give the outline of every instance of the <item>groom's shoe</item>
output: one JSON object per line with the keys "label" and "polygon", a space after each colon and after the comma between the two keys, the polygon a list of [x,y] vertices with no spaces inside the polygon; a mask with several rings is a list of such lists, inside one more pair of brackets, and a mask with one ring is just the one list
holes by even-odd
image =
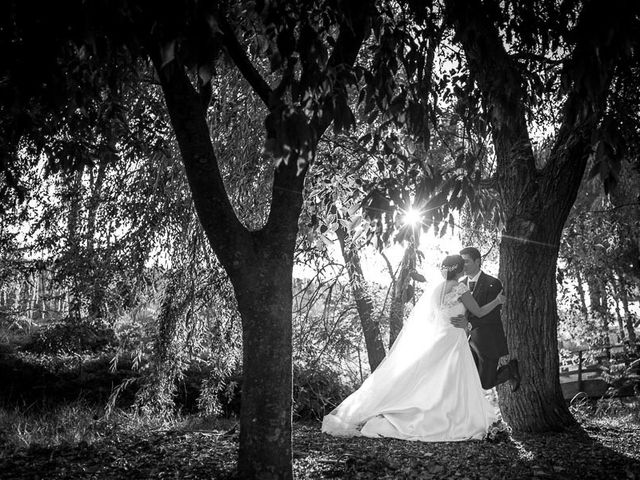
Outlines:
{"label": "groom's shoe", "polygon": [[518,366],[518,359],[514,359],[510,361],[511,367],[510,365],[511,374],[510,383],[512,390],[512,392],[516,392],[520,387],[521,377]]}

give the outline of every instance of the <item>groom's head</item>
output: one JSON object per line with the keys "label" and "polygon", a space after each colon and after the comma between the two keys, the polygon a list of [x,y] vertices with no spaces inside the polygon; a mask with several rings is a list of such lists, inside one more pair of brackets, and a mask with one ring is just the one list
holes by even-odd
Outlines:
{"label": "groom's head", "polygon": [[460,252],[460,254],[464,260],[464,272],[467,276],[472,277],[476,275],[479,271],[481,267],[481,256],[479,250],[474,247],[464,247]]}

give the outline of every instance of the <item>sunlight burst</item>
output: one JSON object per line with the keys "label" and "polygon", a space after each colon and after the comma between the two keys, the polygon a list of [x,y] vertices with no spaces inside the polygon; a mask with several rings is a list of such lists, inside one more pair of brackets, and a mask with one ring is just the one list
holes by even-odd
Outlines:
{"label": "sunlight burst", "polygon": [[414,209],[411,207],[405,212],[404,217],[404,223],[408,225],[414,225],[414,226],[422,222],[422,216],[419,210]]}

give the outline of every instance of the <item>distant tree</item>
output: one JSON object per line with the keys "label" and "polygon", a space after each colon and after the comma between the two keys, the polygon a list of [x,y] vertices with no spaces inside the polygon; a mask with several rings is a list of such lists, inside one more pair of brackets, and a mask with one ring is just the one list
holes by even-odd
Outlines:
{"label": "distant tree", "polygon": [[560,252],[565,267],[558,273],[563,283],[575,282],[579,300],[578,305],[584,322],[589,322],[601,333],[595,338],[584,339],[587,344],[597,340],[597,344],[606,344],[609,340],[609,328],[616,316],[619,338],[636,341],[634,313],[629,309],[629,300],[639,283],[638,268],[638,240],[640,233],[638,219],[640,205],[635,197],[640,176],[627,161],[622,161],[618,180],[607,196],[603,193],[601,182],[595,179],[584,183],[578,194],[576,202],[567,223]]}

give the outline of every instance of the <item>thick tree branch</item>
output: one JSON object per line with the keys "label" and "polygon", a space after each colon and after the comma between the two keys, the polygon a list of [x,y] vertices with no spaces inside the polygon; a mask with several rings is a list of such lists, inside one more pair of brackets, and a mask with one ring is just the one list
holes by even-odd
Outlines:
{"label": "thick tree branch", "polygon": [[201,98],[188,79],[184,68],[176,58],[161,67],[160,58],[152,56],[153,62],[158,72],[165,97],[168,111],[175,131],[192,194],[195,207],[206,234],[215,252],[230,274],[238,271],[246,263],[251,263],[251,258],[238,258],[238,252],[251,250],[240,249],[239,245],[246,244],[250,239],[250,235],[237,218],[230,203],[225,189],[211,141],[206,120],[206,108],[202,103]]}
{"label": "thick tree branch", "polygon": [[[295,235],[297,231],[297,220],[301,210],[303,201],[302,191],[308,166],[305,161],[298,165],[297,158],[289,159],[288,165],[282,161],[276,169],[274,178],[271,210],[265,231],[272,232],[284,228],[289,229],[289,241],[295,242]],[[340,27],[340,32],[333,51],[329,59],[328,68],[352,67],[363,42],[368,32],[372,3],[368,2],[366,7],[359,6],[346,13],[345,18]],[[311,123],[312,137],[307,148],[311,151],[315,150],[318,140],[334,119],[330,116],[326,116]],[[303,155],[310,152],[299,152]]]}
{"label": "thick tree branch", "polygon": [[447,21],[452,24],[465,52],[471,74],[478,84],[483,96],[483,101],[492,129],[500,174],[520,178],[532,178],[535,174],[535,163],[525,117],[524,93],[522,79],[516,63],[507,52],[494,22],[489,17],[486,9],[480,0],[446,0],[446,9]]}
{"label": "thick tree branch", "polygon": [[[341,65],[349,68],[353,66],[363,43],[369,32],[371,19],[375,9],[373,1],[365,2],[347,2],[344,7],[348,9],[345,13],[345,17],[340,26],[340,31],[334,48],[328,60],[328,69],[338,69]],[[322,134],[330,124],[333,119],[325,118],[318,121],[315,126],[318,139]]]}
{"label": "thick tree branch", "polygon": [[632,40],[633,31],[632,24],[637,21],[639,10],[637,2],[621,0],[596,0],[585,4],[578,20],[574,35],[577,40],[573,51],[564,68],[566,87],[569,91],[563,109],[562,120],[552,151],[551,160],[544,169],[550,176],[557,176],[561,168],[575,168],[578,164],[584,169],[592,140],[592,136],[606,109],[606,101],[617,62],[625,52]]}
{"label": "thick tree branch", "polygon": [[336,41],[335,47],[328,61],[328,66],[331,68],[340,65],[352,66],[354,64],[363,42],[368,31],[372,6],[371,1],[363,5],[357,2],[347,4],[353,9],[348,12],[340,26],[340,32]]}

